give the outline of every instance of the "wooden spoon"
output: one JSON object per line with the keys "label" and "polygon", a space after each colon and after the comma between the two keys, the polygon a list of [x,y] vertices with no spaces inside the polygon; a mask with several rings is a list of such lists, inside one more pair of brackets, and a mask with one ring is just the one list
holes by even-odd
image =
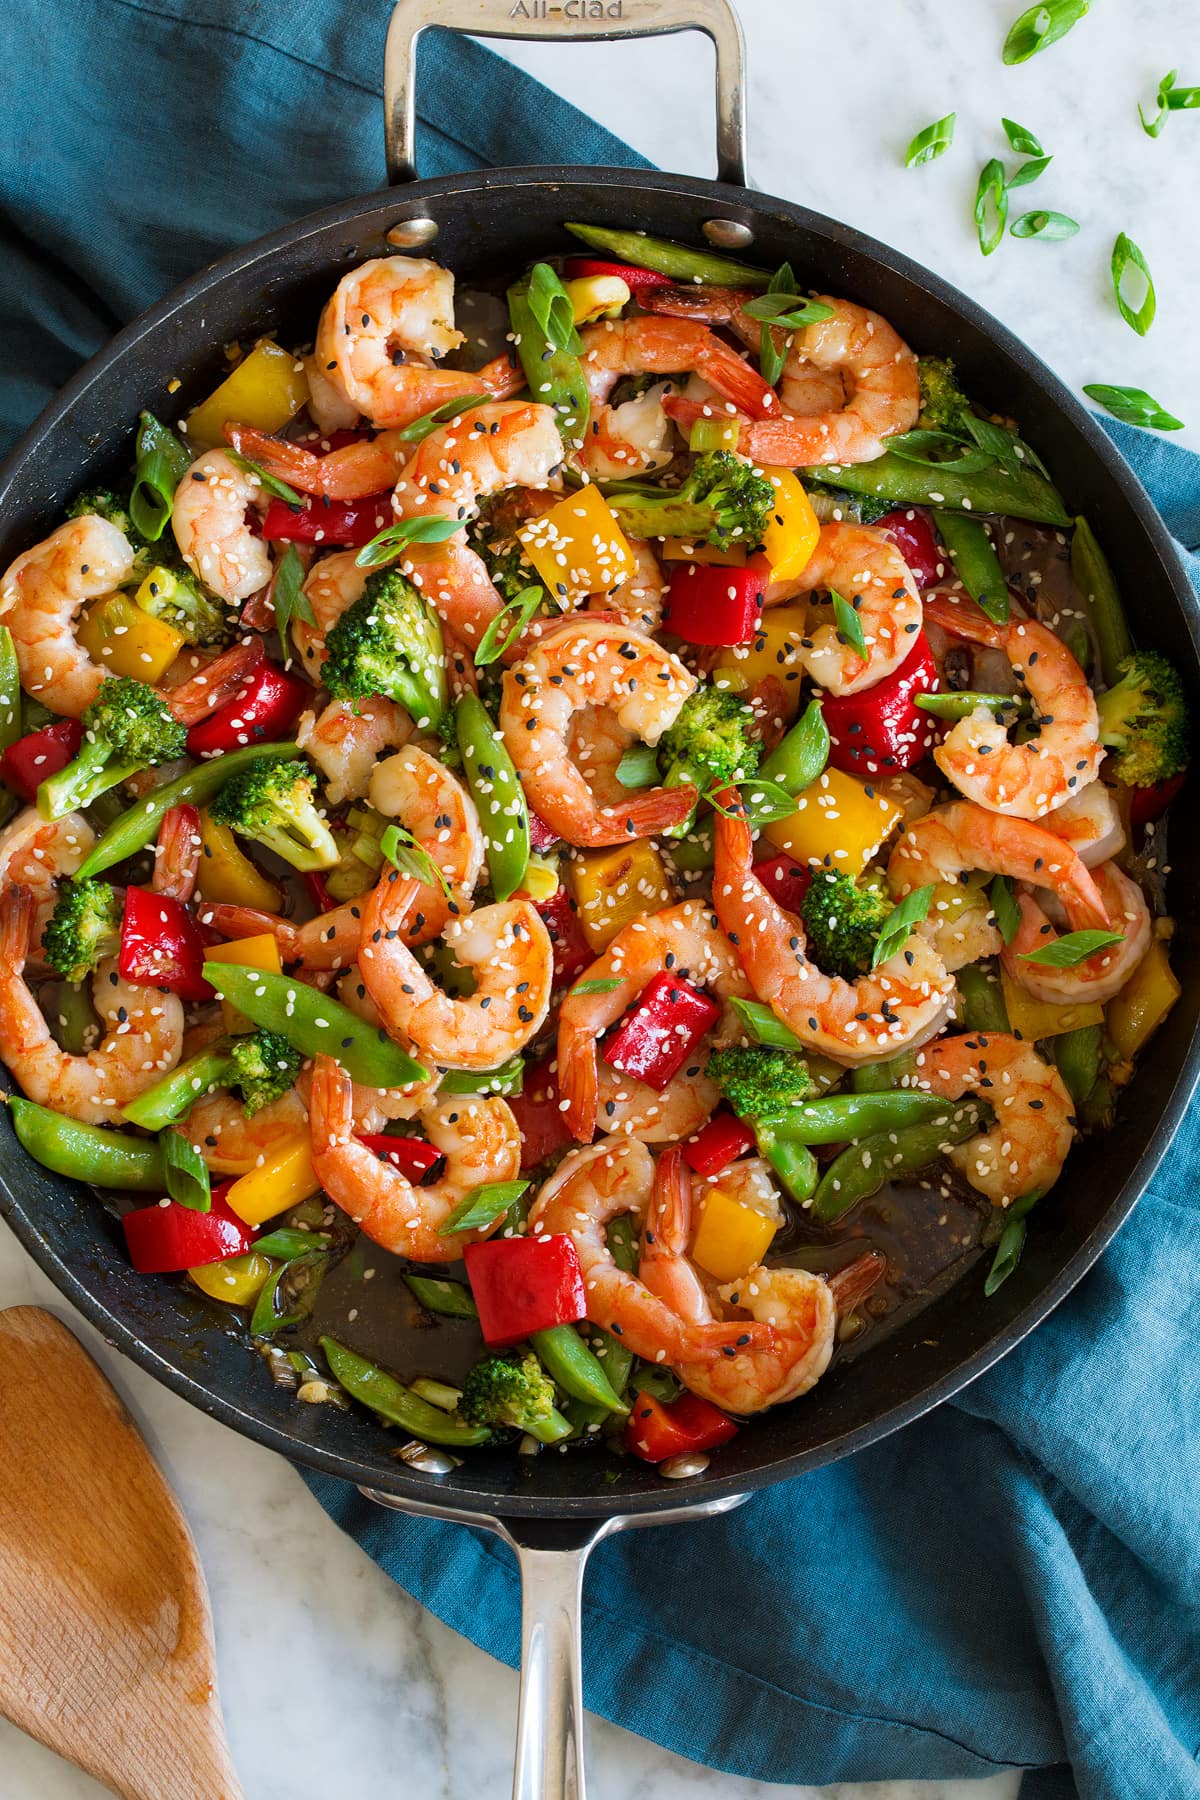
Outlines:
{"label": "wooden spoon", "polygon": [[41,1308],[13,1307],[0,1314],[0,1709],[11,1721],[127,1800],[245,1800],[227,1746],[216,1687],[210,1611],[204,1577],[186,1521],[127,1410],[93,1360],[65,1327]]}

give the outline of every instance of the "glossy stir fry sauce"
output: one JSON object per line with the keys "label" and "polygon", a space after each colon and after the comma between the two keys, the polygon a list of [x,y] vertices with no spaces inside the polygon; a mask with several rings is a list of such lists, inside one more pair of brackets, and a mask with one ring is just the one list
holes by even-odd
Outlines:
{"label": "glossy stir fry sauce", "polygon": [[306,1402],[361,1403],[405,1434],[408,1458],[507,1442],[525,1454],[591,1441],[681,1471],[763,1409],[800,1398],[828,1368],[960,1278],[978,1284],[980,1307],[1012,1272],[1080,1134],[1104,1130],[1173,999],[1163,817],[1185,774],[1188,733],[1178,676],[1154,648],[1137,649],[1092,525],[1072,518],[1017,423],[973,403],[944,359],[916,356],[887,321],[841,296],[807,294],[789,266],[772,273],[622,231],[570,227],[593,254],[533,266],[505,294],[455,294],[451,272],[412,256],[377,257],[342,278],[301,353],[262,339],[179,421],[140,417],[133,475],[79,499],[0,581],[0,1043],[17,1137],[35,1159],[112,1195],[136,1269],[175,1276],[242,1314],[273,1375]]}

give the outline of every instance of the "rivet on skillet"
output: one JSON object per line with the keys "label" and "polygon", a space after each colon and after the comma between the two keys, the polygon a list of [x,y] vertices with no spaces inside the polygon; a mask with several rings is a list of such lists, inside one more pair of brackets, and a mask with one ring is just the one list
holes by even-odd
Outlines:
{"label": "rivet on skillet", "polygon": [[439,227],[435,220],[427,216],[418,216],[411,219],[399,221],[386,232],[386,241],[395,247],[403,249],[417,248],[431,244],[438,235]]}
{"label": "rivet on skillet", "polygon": [[448,1474],[460,1465],[460,1460],[441,1450],[430,1447],[421,1441],[413,1439],[401,1446],[395,1454],[408,1465],[429,1474],[440,1476]]}
{"label": "rivet on skillet", "polygon": [[658,1466],[658,1474],[669,1479],[686,1479],[702,1475],[709,1467],[710,1459],[707,1455],[698,1452],[681,1454],[667,1459]]}
{"label": "rivet on skillet", "polygon": [[717,218],[704,221],[701,228],[704,236],[715,246],[722,249],[745,249],[754,242],[754,233],[751,227],[737,220]]}

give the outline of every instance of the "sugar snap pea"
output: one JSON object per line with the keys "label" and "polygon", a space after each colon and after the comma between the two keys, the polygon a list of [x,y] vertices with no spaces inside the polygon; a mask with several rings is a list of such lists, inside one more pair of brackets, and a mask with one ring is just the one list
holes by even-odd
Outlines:
{"label": "sugar snap pea", "polygon": [[1075,518],[1070,557],[1072,578],[1084,600],[1096,636],[1104,682],[1111,686],[1119,679],[1121,662],[1132,653],[1133,643],[1113,571],[1087,519],[1080,516]]}
{"label": "sugar snap pea", "polygon": [[406,1274],[404,1279],[414,1296],[427,1311],[442,1316],[472,1319],[479,1317],[477,1307],[471,1294],[465,1285],[453,1280]]}
{"label": "sugar snap pea", "polygon": [[1007,583],[990,535],[982,521],[960,512],[935,510],[934,521],[962,582],[971,596],[991,620],[999,625],[1007,623],[1010,609]]}
{"label": "sugar snap pea", "polygon": [[334,1057],[355,1081],[374,1088],[394,1088],[425,1079],[428,1072],[388,1037],[386,1031],[371,1025],[336,1000],[291,977],[217,961],[204,964],[203,974],[219,994],[255,1024],[277,1032],[308,1057],[324,1054]]}
{"label": "sugar snap pea", "polygon": [[530,1342],[548,1374],[568,1395],[580,1400],[601,1406],[614,1413],[627,1411],[628,1407],[615,1391],[601,1362],[587,1345],[573,1325],[566,1324],[550,1327],[531,1335]]}
{"label": "sugar snap pea", "polygon": [[1052,1042],[1056,1065],[1073,1102],[1081,1107],[1089,1098],[1099,1075],[1103,1027],[1091,1024],[1057,1036]]}
{"label": "sugar snap pea", "polygon": [[650,269],[678,281],[765,291],[771,279],[769,271],[720,255],[698,250],[678,242],[648,236],[639,232],[566,221],[565,228],[589,246],[633,267]]}
{"label": "sugar snap pea", "polygon": [[57,1173],[102,1187],[128,1191],[165,1193],[162,1152],[157,1140],[139,1139],[112,1129],[75,1121],[20,1096],[10,1096],[8,1103],[18,1141],[37,1162]]}
{"label": "sugar snap pea", "polygon": [[980,708],[986,708],[1004,721],[1029,715],[1032,709],[1028,700],[1021,696],[969,690],[959,690],[914,696],[917,706],[939,718],[954,722],[969,717]]}
{"label": "sugar snap pea", "polygon": [[982,1129],[988,1110],[974,1101],[943,1103],[940,1115],[895,1131],[877,1133],[848,1146],[825,1170],[815,1192],[812,1209],[813,1217],[831,1223],[856,1204],[880,1191],[891,1180],[913,1174],[928,1166],[948,1146],[964,1142]]}
{"label": "sugar snap pea", "polygon": [[529,814],[524,792],[507,750],[484,706],[475,694],[463,694],[454,711],[457,739],[468,786],[478,811],[485,842],[485,852],[493,890],[498,901],[506,900],[520,887],[530,856]]}
{"label": "sugar snap pea", "polygon": [[913,1089],[892,1089],[887,1091],[864,1092],[827,1096],[793,1105],[769,1121],[777,1136],[793,1143],[833,1144],[916,1124],[943,1115],[946,1101],[928,1093]]}
{"label": "sugar snap pea", "polygon": [[413,1393],[398,1379],[331,1338],[322,1336],[320,1342],[333,1376],[350,1396],[419,1439],[451,1447],[470,1447],[490,1441],[489,1428],[461,1423]]}
{"label": "sugar snap pea", "polygon": [[1028,464],[1008,469],[999,461],[979,470],[972,461],[970,472],[955,476],[952,464],[910,460],[892,451],[866,463],[813,468],[800,471],[804,477],[858,494],[866,494],[901,505],[932,505],[940,508],[1002,514],[1060,527],[1070,526],[1071,520],[1055,487]]}
{"label": "sugar snap pea", "polygon": [[830,735],[820,704],[813,700],[802,716],[765,760],[758,772],[760,777],[777,783],[793,795],[799,795],[813,783],[826,767],[830,749]]}
{"label": "sugar snap pea", "polygon": [[957,971],[955,979],[963,1004],[963,1020],[969,1031],[1007,1034],[1011,1029],[1002,987],[997,976],[981,964],[971,964]]}

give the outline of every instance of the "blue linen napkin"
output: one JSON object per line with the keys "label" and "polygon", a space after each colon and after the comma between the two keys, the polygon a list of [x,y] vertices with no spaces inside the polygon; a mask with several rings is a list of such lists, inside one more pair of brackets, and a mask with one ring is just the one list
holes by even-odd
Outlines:
{"label": "blue linen napkin", "polygon": [[[595,1554],[585,1596],[585,1693],[590,1708],[691,1758],[747,1778],[797,1782],[985,1775],[1013,1765],[1028,1770],[1024,1800],[1180,1800],[1199,1793],[1200,1396],[1192,1343],[1200,1302],[1196,1240],[1200,1121],[1189,1120],[1128,1224],[1096,1268],[1041,1329],[951,1403],[861,1455],[769,1491],[723,1520],[611,1540]],[[41,0],[7,0],[11,45],[0,168],[1,437],[7,442],[117,326],[207,259],[317,207],[382,182],[379,87],[386,4],[320,0],[58,0],[50,31]],[[641,162],[626,146],[476,44],[437,36],[421,44],[419,156],[425,174],[520,161]],[[515,1569],[499,1545],[458,1527],[385,1515],[340,1483],[305,1475],[323,1505],[401,1585],[494,1656],[515,1663],[520,1625]],[[1163,511],[1200,581],[1200,459],[1164,441],[1105,421]]]}

